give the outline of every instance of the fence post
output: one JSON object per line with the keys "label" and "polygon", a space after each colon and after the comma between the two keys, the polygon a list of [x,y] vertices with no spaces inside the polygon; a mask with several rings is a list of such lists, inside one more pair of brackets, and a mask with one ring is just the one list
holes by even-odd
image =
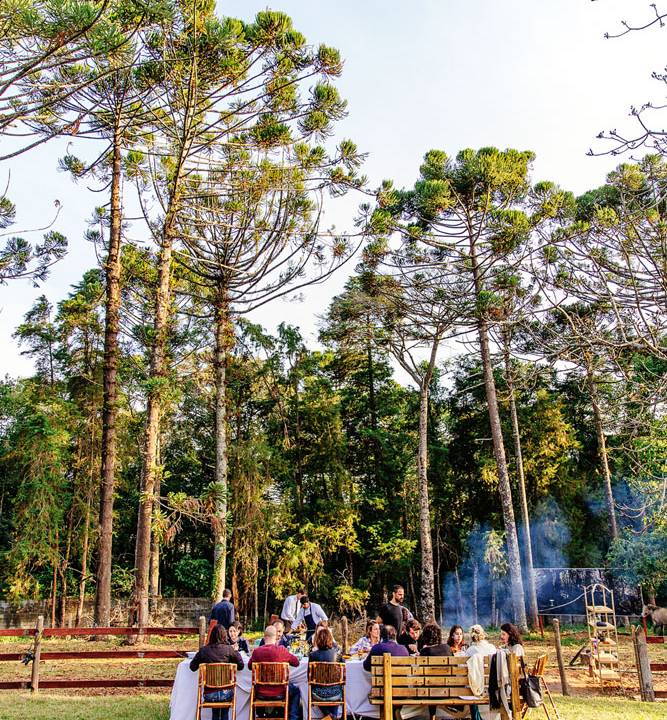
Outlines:
{"label": "fence post", "polygon": [[554,640],[557,660],[561,683],[561,691],[564,696],[568,696],[570,695],[563,659],[561,643],[560,628],[560,621],[555,618],[552,621],[554,633]]}
{"label": "fence post", "polygon": [[205,644],[207,631],[207,625],[205,616],[199,616],[199,649]]}
{"label": "fence post", "polygon": [[392,681],[392,672],[391,655],[385,652],[383,655],[383,709],[382,720],[393,720],[393,700],[392,696],[393,692]]}
{"label": "fence post", "polygon": [[342,651],[344,655],[347,655],[349,650],[349,640],[348,625],[348,621],[347,617],[343,615],[341,619],[341,623],[342,627],[341,631],[342,635]]}
{"label": "fence post", "polygon": [[521,720],[521,701],[519,695],[519,664],[517,656],[513,653],[510,652],[507,657],[508,670],[510,675],[511,689],[510,702],[511,716],[512,720]]}
{"label": "fence post", "polygon": [[34,645],[34,657],[32,665],[31,680],[31,692],[35,693],[38,692],[39,686],[39,675],[41,651],[41,645],[44,622],[44,615],[39,615],[37,621]]}
{"label": "fence post", "polygon": [[644,700],[648,702],[655,702],[655,694],[648,652],[648,648],[645,637],[641,629],[636,635],[636,650],[638,661],[638,668],[641,694]]}

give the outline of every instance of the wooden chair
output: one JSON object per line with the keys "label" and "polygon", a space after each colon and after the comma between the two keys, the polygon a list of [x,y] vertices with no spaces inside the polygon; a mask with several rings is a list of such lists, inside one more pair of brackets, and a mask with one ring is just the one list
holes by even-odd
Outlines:
{"label": "wooden chair", "polygon": [[[345,663],[325,662],[309,662],[308,667],[308,720],[312,720],[312,710],[313,706],[322,707],[334,707],[342,704],[342,720],[346,720],[346,697],[345,692],[346,672]],[[313,687],[332,687],[340,685],[342,694],[340,699],[320,700],[313,698]]]}
{"label": "wooden chair", "polygon": [[[288,704],[289,666],[287,662],[258,662],[252,664],[252,682],[250,698],[250,720],[255,720],[257,707],[283,707],[283,720],[288,720]],[[276,698],[262,698],[257,691],[257,687],[281,687],[282,691]]]}
{"label": "wooden chair", "polygon": [[[534,676],[539,678],[542,686],[550,702],[556,718],[560,717],[544,677],[545,669],[548,655],[544,654],[537,658],[530,673]],[[532,708],[529,708],[522,699],[521,706],[521,718],[525,717]],[[547,698],[544,698],[542,705],[547,720],[551,720],[547,705]]]}
{"label": "wooden chair", "polygon": [[[200,665],[199,671],[196,720],[201,720],[201,708],[224,708],[231,709],[231,720],[236,720],[236,679],[237,665],[228,663],[211,663]],[[233,690],[232,698],[227,701],[205,701],[204,696],[205,688],[207,692],[222,690]]]}

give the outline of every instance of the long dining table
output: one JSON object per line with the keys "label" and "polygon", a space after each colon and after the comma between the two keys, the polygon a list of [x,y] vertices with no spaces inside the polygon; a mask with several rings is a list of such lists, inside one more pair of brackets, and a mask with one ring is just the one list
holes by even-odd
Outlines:
{"label": "long dining table", "polygon": [[[196,714],[198,673],[190,670],[189,664],[195,653],[188,653],[188,657],[178,664],[170,701],[170,720],[194,720]],[[380,718],[379,706],[371,704],[368,697],[371,688],[370,675],[363,668],[361,660],[355,658],[346,661],[346,703],[348,715]],[[236,720],[249,720],[249,701],[251,685],[251,671],[247,668],[248,657],[242,653],[244,668],[237,673],[236,705]],[[290,681],[298,686],[300,690],[304,718],[307,717],[307,694],[308,658],[302,658],[298,667],[290,667]],[[202,720],[211,720],[211,709],[204,708],[202,712]]]}

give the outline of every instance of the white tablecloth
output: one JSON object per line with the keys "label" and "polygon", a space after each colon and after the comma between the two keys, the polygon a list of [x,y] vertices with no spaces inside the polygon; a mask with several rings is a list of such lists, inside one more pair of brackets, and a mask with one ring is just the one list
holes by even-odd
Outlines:
{"label": "white tablecloth", "polygon": [[[178,664],[170,701],[170,720],[194,720],[196,712],[198,673],[190,670],[189,663],[195,653],[188,653],[188,658]],[[351,660],[346,663],[346,696],[348,712],[374,718],[379,718],[379,706],[371,705],[368,699],[370,688],[370,675],[363,670],[362,661]],[[236,720],[249,720],[249,700],[251,684],[251,672],[247,667],[247,657],[243,655],[245,667],[237,673]],[[290,667],[290,680],[299,687],[304,708],[304,718],[306,717],[307,689],[307,669],[308,661],[304,657],[298,667]],[[211,709],[202,709],[202,720],[211,720]]]}

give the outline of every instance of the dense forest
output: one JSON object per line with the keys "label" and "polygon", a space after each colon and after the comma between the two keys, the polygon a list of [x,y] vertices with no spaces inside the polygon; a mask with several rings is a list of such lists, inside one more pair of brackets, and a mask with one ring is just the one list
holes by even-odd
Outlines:
{"label": "dense forest", "polygon": [[[150,597],[180,595],[219,598],[227,585],[243,618],[256,622],[303,583],[330,609],[354,615],[375,607],[393,582],[402,582],[420,618],[438,616],[447,576],[472,575],[520,626],[537,621],[533,567],[611,567],[654,599],[667,591],[667,432],[665,417],[667,370],[667,165],[660,151],[618,166],[602,186],[577,197],[554,182],[532,181],[532,152],[507,149],[430,150],[415,161],[414,186],[368,188],[361,151],[335,129],[347,109],[335,86],[343,61],[335,48],[310,45],[283,13],[266,10],[249,23],[215,14],[212,2],[158,0],[2,2],[0,14],[0,132],[12,140],[0,150],[3,168],[30,160],[32,148],[59,136],[72,139],[60,168],[104,197],[86,231],[100,258],[59,302],[49,296],[48,268],[67,253],[67,240],[52,228],[37,245],[13,235],[0,250],[0,280],[8,284],[31,277],[44,291],[14,333],[15,340],[35,364],[33,377],[2,379],[0,392],[0,596],[12,600],[51,597],[56,618],[95,595],[96,622],[108,625],[112,597],[131,598],[135,622],[150,623]],[[299,304],[274,333],[252,322],[252,311],[337,273],[352,273],[321,319],[318,347],[308,347],[299,329]],[[360,206],[350,234],[328,230],[321,221],[323,205],[346,194]],[[15,214],[10,184],[0,200],[0,228],[11,228]],[[136,202],[143,219],[129,221],[123,210]]]}

